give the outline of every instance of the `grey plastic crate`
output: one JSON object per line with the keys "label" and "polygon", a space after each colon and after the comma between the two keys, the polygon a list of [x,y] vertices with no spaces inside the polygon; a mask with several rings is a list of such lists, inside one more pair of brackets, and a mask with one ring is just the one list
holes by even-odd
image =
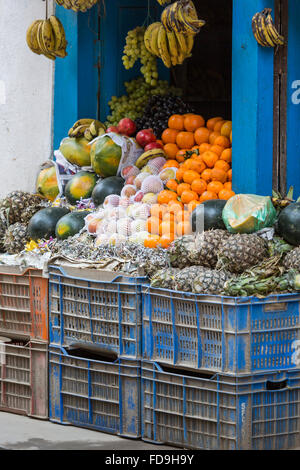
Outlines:
{"label": "grey plastic crate", "polygon": [[87,352],[88,358],[84,351],[77,352],[75,357],[75,351],[67,351],[63,348],[50,346],[49,351],[49,417],[50,421],[82,427],[133,438],[140,438],[140,361],[121,359],[92,359]]}
{"label": "grey plastic crate", "polygon": [[27,415],[33,417],[44,419],[48,418],[48,348],[48,343],[44,342],[31,341],[27,342],[13,339],[9,342],[0,341],[0,410]]}
{"label": "grey plastic crate", "polygon": [[186,448],[210,450],[268,450],[291,449],[299,447],[300,439],[300,370],[241,376],[223,375],[212,375],[167,369],[156,363],[142,361],[141,391],[142,395],[141,407],[142,413],[142,440],[161,444],[168,444]]}

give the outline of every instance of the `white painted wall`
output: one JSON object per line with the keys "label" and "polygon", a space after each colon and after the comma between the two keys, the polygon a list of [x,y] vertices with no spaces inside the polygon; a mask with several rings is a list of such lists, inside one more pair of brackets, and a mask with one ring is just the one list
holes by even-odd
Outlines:
{"label": "white painted wall", "polygon": [[[52,156],[52,135],[54,63],[43,56],[32,53],[26,44],[26,31],[31,22],[37,19],[44,19],[46,14],[46,1],[40,0],[0,0],[0,198],[14,190],[35,191],[35,181],[39,165]],[[54,10],[53,0],[48,0],[48,14],[52,14]]]}

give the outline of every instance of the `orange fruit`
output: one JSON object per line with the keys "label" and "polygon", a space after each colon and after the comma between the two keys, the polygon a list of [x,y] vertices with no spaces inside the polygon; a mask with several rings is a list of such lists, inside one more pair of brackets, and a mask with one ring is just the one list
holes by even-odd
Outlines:
{"label": "orange fruit", "polygon": [[162,169],[169,168],[179,168],[179,162],[178,164],[177,160],[170,159],[163,165]]}
{"label": "orange fruit", "polygon": [[200,197],[200,202],[203,202],[209,200],[218,199],[218,198],[217,194],[210,191],[205,191]]}
{"label": "orange fruit", "polygon": [[199,178],[193,181],[191,185],[191,190],[195,192],[199,195],[201,195],[205,190],[206,192],[207,187],[207,183],[203,179]]}
{"label": "orange fruit", "polygon": [[159,232],[160,236],[164,235],[164,234],[168,235],[176,233],[175,232],[175,225],[174,221],[170,220],[166,220],[166,221],[163,220],[160,225],[159,228]]}
{"label": "orange fruit", "polygon": [[190,215],[187,210],[183,210],[179,211],[176,215],[176,222],[189,221],[190,217]]}
{"label": "orange fruit", "polygon": [[177,146],[181,149],[188,148],[186,149],[190,149],[195,145],[194,134],[193,132],[182,131],[178,133],[176,137],[176,142]]}
{"label": "orange fruit", "polygon": [[166,210],[165,206],[160,204],[152,204],[150,208],[150,215],[157,218],[162,219],[164,214],[165,214]]}
{"label": "orange fruit", "polygon": [[224,147],[222,147],[218,145],[212,145],[210,149],[210,151],[211,151],[217,154],[220,159],[220,157],[221,155],[224,150]]}
{"label": "orange fruit", "polygon": [[187,183],[180,183],[177,187],[177,192],[178,196],[182,196],[181,195],[183,191],[187,191],[191,189],[191,185]]}
{"label": "orange fruit", "polygon": [[227,172],[224,171],[224,170],[217,168],[213,168],[211,171],[211,175],[212,181],[220,181],[221,183],[225,183],[227,179]]}
{"label": "orange fruit", "polygon": [[230,180],[229,182],[225,182],[223,186],[224,186],[224,189],[232,190],[232,183]]}
{"label": "orange fruit", "polygon": [[220,132],[221,129],[223,125],[226,121],[225,120],[221,120],[221,121],[216,122],[213,130],[215,132]]}
{"label": "orange fruit", "polygon": [[181,182],[183,181],[183,177],[184,173],[186,170],[183,168],[181,167],[177,170],[176,175],[176,181]]}
{"label": "orange fruit", "polygon": [[181,221],[177,223],[176,230],[176,235],[180,237],[184,235],[190,235],[192,232],[192,227],[190,222],[188,221]]}
{"label": "orange fruit", "polygon": [[232,121],[225,121],[225,122],[222,126],[220,131],[222,136],[224,136],[228,138],[230,138],[230,135],[232,131]]}
{"label": "orange fruit", "polygon": [[169,213],[171,213],[175,214],[183,209],[183,203],[181,201],[175,200],[177,201],[169,201],[167,209]]}
{"label": "orange fruit", "polygon": [[205,142],[201,144],[200,143],[199,150],[200,155],[207,151],[209,151],[211,147],[211,144]]}
{"label": "orange fruit", "polygon": [[158,235],[159,234],[160,220],[158,217],[150,216],[147,220],[147,224],[146,226],[147,230],[150,234],[154,234]]}
{"label": "orange fruit", "polygon": [[215,164],[218,160],[218,155],[215,153],[211,151],[207,151],[201,155],[202,157],[202,159],[206,166],[210,168],[213,168]]}
{"label": "orange fruit", "polygon": [[157,138],[156,142],[159,143],[163,146],[164,144],[162,140],[158,139]]}
{"label": "orange fruit", "polygon": [[184,118],[183,116],[178,114],[175,114],[171,116],[168,121],[168,127],[171,129],[180,130],[178,131],[184,130]]}
{"label": "orange fruit", "polygon": [[183,191],[181,195],[181,200],[183,204],[187,204],[192,201],[198,199],[198,194],[194,191],[191,190],[187,191]]}
{"label": "orange fruit", "polygon": [[217,137],[221,137],[220,132],[215,132],[215,131],[211,133],[209,137],[209,143],[212,145],[218,145],[216,141]]}
{"label": "orange fruit", "polygon": [[232,160],[232,150],[231,148],[227,148],[225,149],[224,149],[220,157],[218,157],[222,160],[227,161],[225,162],[230,163]]}
{"label": "orange fruit", "polygon": [[187,169],[185,170],[191,170],[196,172],[200,174],[206,167],[205,163],[201,160],[203,159],[192,159],[192,158],[188,160],[187,159],[183,166]]}
{"label": "orange fruit", "polygon": [[194,200],[189,203],[188,202],[187,209],[190,214],[197,206],[197,205],[201,204],[201,202],[196,200]]}
{"label": "orange fruit", "polygon": [[176,144],[176,140],[177,134],[180,132],[177,130],[168,128],[164,130],[161,137],[164,144],[171,143]]}
{"label": "orange fruit", "polygon": [[221,190],[224,189],[224,185],[219,181],[211,181],[207,186],[207,190],[217,194],[218,195]]}
{"label": "orange fruit", "polygon": [[214,141],[214,145],[218,145],[223,147],[225,148],[229,148],[231,144],[230,145],[230,141],[227,137],[219,135],[219,137],[218,135]]}
{"label": "orange fruit", "polygon": [[192,183],[194,180],[199,178],[199,173],[195,171],[191,170],[186,170],[183,176],[183,181],[188,184],[192,184]]}
{"label": "orange fruit", "polygon": [[203,143],[209,143],[209,141],[210,131],[205,127],[199,127],[194,133],[194,139],[197,144],[200,145]]}
{"label": "orange fruit", "polygon": [[206,124],[207,129],[211,130],[212,132],[214,129],[214,127],[218,121],[223,121],[223,118],[221,117],[216,117],[208,119],[207,123]]}
{"label": "orange fruit", "polygon": [[177,153],[175,159],[176,157],[176,159],[179,163],[183,163],[186,159],[187,158],[186,151],[187,153],[188,149],[179,149]]}
{"label": "orange fruit", "polygon": [[175,236],[174,234],[170,234],[170,235],[165,234],[161,236],[159,241],[159,245],[163,248],[167,249],[175,238]]}
{"label": "orange fruit", "polygon": [[156,248],[158,245],[160,241],[160,239],[159,235],[149,234],[149,236],[148,237],[144,239],[144,246],[148,248]]}
{"label": "orange fruit", "polygon": [[228,169],[227,176],[228,181],[232,181],[232,169],[230,169],[229,171]]}
{"label": "orange fruit", "polygon": [[212,169],[208,168],[204,170],[201,174],[201,179],[203,179],[206,183],[210,183],[208,182],[212,181],[212,177],[211,175]]}
{"label": "orange fruit", "polygon": [[214,168],[217,168],[221,169],[226,172],[230,169],[230,165],[226,162],[223,160],[218,160],[215,164]]}
{"label": "orange fruit", "polygon": [[175,218],[175,214],[172,212],[167,212],[164,216],[162,220],[163,222],[167,221],[171,221],[174,222]]}
{"label": "orange fruit", "polygon": [[235,194],[232,190],[224,189],[219,192],[219,199],[226,200],[227,200],[234,196]]}
{"label": "orange fruit", "polygon": [[197,129],[205,126],[205,122],[204,118],[200,115],[192,114],[193,115],[186,116],[184,119],[184,127],[186,131],[193,132]]}
{"label": "orange fruit", "polygon": [[179,151],[179,149],[176,144],[170,143],[164,145],[163,149],[165,153],[167,158],[170,159],[175,159],[178,151]]}
{"label": "orange fruit", "polygon": [[165,186],[168,189],[172,191],[178,192],[177,191],[178,184],[177,181],[175,179],[172,179],[168,180]]}
{"label": "orange fruit", "polygon": [[158,204],[167,204],[172,200],[177,200],[177,193],[175,193],[172,191],[166,190],[162,190],[158,195],[158,196],[157,200]]}

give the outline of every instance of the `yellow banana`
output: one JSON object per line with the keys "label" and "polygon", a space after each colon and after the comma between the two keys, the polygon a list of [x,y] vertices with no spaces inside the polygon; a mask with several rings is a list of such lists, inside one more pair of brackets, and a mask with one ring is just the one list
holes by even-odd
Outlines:
{"label": "yellow banana", "polygon": [[[150,53],[155,55],[159,52],[157,46],[155,46],[155,38],[154,33],[160,26],[160,22],[156,22],[149,25],[145,32],[144,39],[145,46]],[[152,41],[153,39],[153,43],[152,45]]]}
{"label": "yellow banana", "polygon": [[167,68],[171,68],[171,60],[168,48],[166,31],[165,30],[163,26],[164,25],[161,25],[158,34],[158,47],[160,55],[160,57]]}
{"label": "yellow banana", "polygon": [[151,36],[151,44],[150,46],[153,54],[159,57],[160,55],[159,49],[158,46],[158,35],[161,24],[160,22],[157,22],[155,28],[153,28]]}
{"label": "yellow banana", "polygon": [[267,47],[268,45],[265,40],[265,39],[260,36],[258,24],[258,18],[260,13],[257,13],[253,16],[252,21],[252,30],[255,38],[259,45],[260,45],[263,47]]}
{"label": "yellow banana", "polygon": [[182,54],[182,55],[187,56],[188,54],[188,48],[186,40],[186,36],[184,34],[180,33],[175,33],[176,39],[178,43],[180,50]]}
{"label": "yellow banana", "polygon": [[47,52],[53,52],[55,47],[55,39],[53,31],[50,20],[48,19],[47,19],[42,22],[42,32],[41,32],[43,44]]}
{"label": "yellow banana", "polygon": [[168,32],[167,30],[166,35],[167,35],[168,47],[171,57],[172,64],[174,65],[172,59],[173,58],[177,58],[178,54],[177,48],[177,44],[176,37],[174,32]]}
{"label": "yellow banana", "polygon": [[26,34],[26,41],[28,46],[31,50],[33,52],[39,55],[41,54],[38,43],[36,39],[36,33],[38,25],[40,20],[35,20],[28,28]]}
{"label": "yellow banana", "polygon": [[262,37],[264,41],[262,41],[268,45],[265,47],[273,47],[276,45],[275,44],[271,38],[271,36],[270,36],[265,23],[265,18],[263,14],[259,14],[257,20],[257,24],[259,32],[260,37]]}
{"label": "yellow banana", "polygon": [[64,43],[65,37],[65,32],[63,26],[61,22],[56,16],[52,15],[49,18],[52,27],[55,40],[55,46],[54,48],[56,51],[62,48]]}
{"label": "yellow banana", "polygon": [[265,24],[268,32],[271,38],[271,39],[275,45],[284,45],[285,41],[283,36],[279,34],[275,27],[271,14],[272,9],[266,9],[261,13],[264,15],[265,19]]}

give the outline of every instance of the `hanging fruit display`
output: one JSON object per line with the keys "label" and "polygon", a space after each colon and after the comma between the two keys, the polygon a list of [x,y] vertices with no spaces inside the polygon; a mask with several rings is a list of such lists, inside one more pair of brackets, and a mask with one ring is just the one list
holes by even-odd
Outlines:
{"label": "hanging fruit display", "polygon": [[62,6],[67,9],[71,9],[74,11],[79,12],[85,12],[89,9],[93,7],[98,1],[99,0],[56,0],[56,3],[61,6]]}
{"label": "hanging fruit display", "polygon": [[56,16],[52,15],[48,19],[42,20],[36,20],[27,28],[26,37],[27,44],[31,51],[39,55],[43,55],[49,59],[54,60],[58,57],[63,58],[67,56],[66,48],[67,44],[64,27],[60,21]]}
{"label": "hanging fruit display", "polygon": [[266,8],[261,12],[259,12],[254,15],[252,19],[252,28],[254,36],[259,45],[263,47],[273,47],[280,46],[284,45],[285,41],[283,36],[279,34],[275,26],[271,15],[272,9]]}

